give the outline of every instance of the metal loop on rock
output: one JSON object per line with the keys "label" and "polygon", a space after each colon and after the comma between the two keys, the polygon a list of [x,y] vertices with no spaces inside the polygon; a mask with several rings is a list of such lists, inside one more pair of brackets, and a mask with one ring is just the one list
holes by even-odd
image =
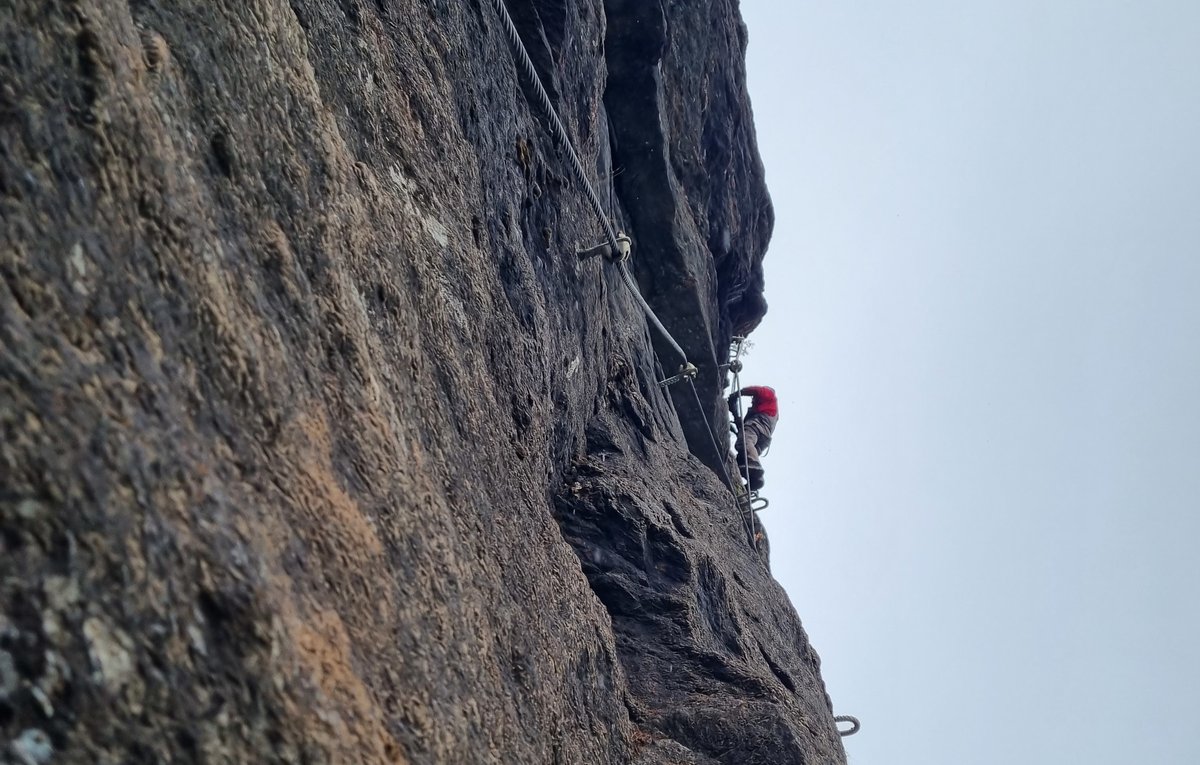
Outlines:
{"label": "metal loop on rock", "polygon": [[851,728],[847,730],[842,730],[839,726],[838,735],[844,737],[854,735],[861,729],[861,723],[856,717],[848,715],[840,715],[834,717],[835,724],[842,722],[847,722],[851,723]]}

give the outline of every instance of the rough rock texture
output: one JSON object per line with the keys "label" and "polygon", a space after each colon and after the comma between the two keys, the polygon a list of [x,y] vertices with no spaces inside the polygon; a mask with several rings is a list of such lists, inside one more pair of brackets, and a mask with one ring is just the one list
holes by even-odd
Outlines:
{"label": "rough rock texture", "polygon": [[[638,247],[637,269],[646,294],[698,370],[697,384],[709,424],[726,416],[718,394],[725,381],[718,369],[733,335],[751,332],[766,311],[761,263],[774,220],[755,143],[743,67],[747,31],[730,0],[660,3],[641,0],[605,0],[611,26],[606,42],[609,76],[605,99],[614,128],[614,162],[618,165],[617,186]],[[684,385],[671,389],[691,450],[719,474],[718,459],[694,396]],[[678,364],[677,355],[657,336],[656,346],[665,364]],[[724,431],[717,433],[722,449],[727,444]]]}
{"label": "rough rock texture", "polygon": [[[662,372],[644,319],[608,265],[575,258],[575,247],[599,241],[600,229],[529,102],[491,4],[477,0],[183,0],[11,0],[0,7],[0,762],[843,763],[817,661],[799,622],[711,466],[717,459],[697,417],[654,384]],[[703,372],[698,387],[714,416],[720,408],[716,362],[731,332],[749,329],[762,315],[760,264],[771,223],[739,64],[745,37],[734,3],[513,0],[510,4],[567,126],[619,221],[635,235],[641,286]]]}

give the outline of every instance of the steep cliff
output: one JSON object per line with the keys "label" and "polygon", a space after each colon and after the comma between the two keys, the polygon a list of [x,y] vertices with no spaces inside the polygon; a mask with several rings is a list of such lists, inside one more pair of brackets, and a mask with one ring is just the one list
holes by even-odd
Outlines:
{"label": "steep cliff", "polygon": [[[0,762],[843,763],[815,653],[716,471],[716,452],[688,393],[655,385],[673,363],[609,264],[575,257],[576,247],[601,241],[601,229],[530,100],[492,6],[479,0],[189,0],[165,5],[142,0],[11,0],[0,13]],[[720,349],[763,316],[761,261],[772,224],[740,65],[746,37],[734,2],[509,0],[523,38],[611,213],[635,238],[634,267],[643,292],[701,371],[696,385],[712,419],[721,413]]]}

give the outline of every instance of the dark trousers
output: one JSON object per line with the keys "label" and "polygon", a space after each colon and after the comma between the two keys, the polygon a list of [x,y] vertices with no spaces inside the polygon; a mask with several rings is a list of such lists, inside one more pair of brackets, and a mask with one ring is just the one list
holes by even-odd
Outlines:
{"label": "dark trousers", "polygon": [[753,492],[764,486],[764,473],[760,460],[761,453],[769,446],[776,418],[761,414],[750,414],[743,420],[737,451],[739,473],[745,472],[749,479],[749,487]]}

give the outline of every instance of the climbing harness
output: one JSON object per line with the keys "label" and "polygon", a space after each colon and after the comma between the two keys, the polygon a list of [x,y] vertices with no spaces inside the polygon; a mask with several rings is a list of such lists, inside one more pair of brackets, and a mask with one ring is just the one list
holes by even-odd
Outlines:
{"label": "climbing harness", "polygon": [[[732,488],[733,484],[725,464],[726,454],[719,448],[708,417],[697,393],[694,380],[698,370],[688,359],[682,348],[662,323],[643,296],[627,265],[632,243],[628,236],[616,231],[573,146],[570,138],[543,85],[515,24],[505,5],[504,0],[490,0],[502,21],[511,45],[544,113],[549,120],[553,137],[566,153],[575,178],[585,191],[590,204],[605,230],[606,242],[589,248],[576,250],[580,260],[602,254],[614,263],[622,280],[648,320],[682,360],[678,373],[658,383],[660,387],[666,387],[684,380],[688,382],[709,434],[713,449],[726,484]],[[751,544],[757,551],[757,534],[751,512],[750,531]]]}
{"label": "climbing harness", "polygon": [[839,726],[837,730],[840,737],[845,737],[856,734],[861,728],[861,723],[856,717],[848,715],[841,715],[833,717],[835,724],[842,722],[850,722],[851,728],[847,730],[842,730]]}

